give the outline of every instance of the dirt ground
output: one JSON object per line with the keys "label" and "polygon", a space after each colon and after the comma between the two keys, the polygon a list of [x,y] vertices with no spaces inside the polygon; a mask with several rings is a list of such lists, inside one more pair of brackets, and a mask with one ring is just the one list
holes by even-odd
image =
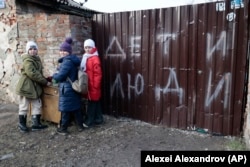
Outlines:
{"label": "dirt ground", "polygon": [[[18,119],[18,106],[14,104],[6,104],[0,103],[0,167],[7,167],[15,166],[20,167],[94,167],[140,167],[140,151],[143,150],[230,150],[227,144],[236,138],[232,137],[213,136],[192,131],[186,131],[158,126],[153,125],[139,121],[126,118],[116,118],[105,115],[105,122],[102,126],[94,127],[79,133],[74,125],[69,127],[70,134],[66,136],[59,135],[55,132],[57,125],[49,122],[42,122],[50,126],[49,128],[38,132],[20,133],[17,127]],[[30,117],[27,125],[31,124]]]}

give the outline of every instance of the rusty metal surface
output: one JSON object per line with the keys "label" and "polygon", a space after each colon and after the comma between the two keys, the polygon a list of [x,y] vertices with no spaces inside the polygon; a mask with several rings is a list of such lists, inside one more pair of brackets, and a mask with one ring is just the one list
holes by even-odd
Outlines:
{"label": "rusty metal surface", "polygon": [[246,74],[247,45],[248,37],[248,13],[249,1],[245,0],[244,7],[232,8],[230,1],[159,9],[96,15],[94,19],[93,35],[100,53],[103,64],[103,101],[105,113],[117,116],[125,116],[164,126],[185,129],[203,128],[215,133],[226,135],[240,135],[242,126],[242,119],[245,109],[243,101],[245,95],[244,88],[244,82]]}

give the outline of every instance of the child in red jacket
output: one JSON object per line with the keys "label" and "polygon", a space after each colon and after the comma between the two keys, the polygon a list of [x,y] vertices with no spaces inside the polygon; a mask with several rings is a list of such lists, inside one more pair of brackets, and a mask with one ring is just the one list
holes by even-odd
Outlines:
{"label": "child in red jacket", "polygon": [[81,69],[87,73],[88,75],[88,93],[82,96],[84,96],[87,100],[88,98],[87,114],[87,118],[84,125],[86,127],[90,127],[94,125],[103,123],[103,118],[101,104],[100,100],[101,98],[101,87],[102,73],[101,64],[97,49],[95,46],[95,42],[91,39],[87,39],[84,43],[84,47],[85,53],[82,58],[81,65]]}

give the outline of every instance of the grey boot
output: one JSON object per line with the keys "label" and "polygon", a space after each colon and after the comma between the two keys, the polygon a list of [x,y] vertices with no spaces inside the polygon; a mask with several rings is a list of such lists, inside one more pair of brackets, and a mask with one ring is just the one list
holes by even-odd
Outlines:
{"label": "grey boot", "polygon": [[28,132],[29,130],[26,125],[27,117],[27,115],[19,115],[19,121],[18,128],[19,128],[21,132]]}
{"label": "grey boot", "polygon": [[44,129],[48,127],[47,125],[42,125],[40,121],[40,119],[41,115],[32,115],[32,131],[35,131]]}

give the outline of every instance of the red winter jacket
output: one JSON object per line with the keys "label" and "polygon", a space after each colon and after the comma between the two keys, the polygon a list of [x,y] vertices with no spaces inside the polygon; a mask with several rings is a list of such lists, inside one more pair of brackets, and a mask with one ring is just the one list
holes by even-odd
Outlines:
{"label": "red winter jacket", "polygon": [[102,73],[101,64],[100,60],[98,56],[92,56],[88,58],[86,64],[86,72],[88,75],[88,95],[84,95],[84,97],[88,99],[93,101],[97,101],[100,100],[101,96],[101,87]]}

